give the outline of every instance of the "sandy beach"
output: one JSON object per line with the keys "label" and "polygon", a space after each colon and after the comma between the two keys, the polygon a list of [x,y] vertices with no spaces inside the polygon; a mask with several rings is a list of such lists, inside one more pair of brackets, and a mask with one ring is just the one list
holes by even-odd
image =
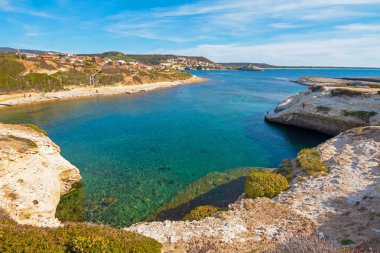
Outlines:
{"label": "sandy beach", "polygon": [[134,85],[119,85],[107,86],[85,87],[68,87],[67,90],[54,92],[45,93],[45,94],[33,92],[29,92],[10,94],[0,95],[0,108],[4,107],[8,107],[16,105],[31,104],[42,102],[52,101],[57,100],[63,100],[81,98],[85,98],[101,96],[106,96],[124,94],[131,94],[139,92],[146,92],[162,88],[168,88],[181,85],[202,82],[208,80],[195,76],[188,78],[190,79],[168,82],[162,82],[150,83]]}

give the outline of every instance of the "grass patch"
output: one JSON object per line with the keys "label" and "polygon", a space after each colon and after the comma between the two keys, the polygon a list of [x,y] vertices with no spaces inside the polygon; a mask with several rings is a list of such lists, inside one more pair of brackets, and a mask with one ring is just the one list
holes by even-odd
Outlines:
{"label": "grass patch", "polygon": [[202,206],[199,206],[194,209],[189,212],[191,213],[186,214],[183,219],[185,221],[194,221],[194,220],[198,221],[203,219],[207,217],[211,217],[215,215],[218,211],[218,208],[212,205],[206,205]]}
{"label": "grass patch", "polygon": [[24,126],[28,127],[32,129],[36,132],[41,133],[45,135],[47,135],[46,131],[45,131],[41,129],[37,126],[33,124],[21,124]]}
{"label": "grass patch", "polygon": [[270,198],[274,197],[283,191],[289,188],[288,181],[283,175],[274,173],[257,172],[253,172],[248,175],[246,181],[245,188],[245,192],[247,196],[252,198],[261,197],[266,197]]}
{"label": "grass patch", "polygon": [[328,170],[323,163],[321,159],[321,152],[315,149],[303,149],[298,153],[297,160],[302,170],[308,174],[309,175],[314,175],[320,173],[326,173],[329,171]]}
{"label": "grass patch", "polygon": [[328,113],[332,108],[324,106],[317,106],[317,112],[324,113]]}
{"label": "grass patch", "polygon": [[363,121],[368,122],[369,122],[369,119],[374,116],[377,115],[377,112],[371,111],[363,111],[347,110],[343,110],[344,117],[345,116],[347,116],[354,117]]}

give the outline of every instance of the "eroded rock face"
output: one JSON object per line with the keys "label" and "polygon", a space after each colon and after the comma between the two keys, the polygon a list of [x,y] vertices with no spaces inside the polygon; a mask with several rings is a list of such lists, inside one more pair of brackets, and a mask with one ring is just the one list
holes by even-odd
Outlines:
{"label": "eroded rock face", "polygon": [[59,147],[52,142],[48,137],[26,126],[2,124],[0,122],[0,208],[4,209],[14,220],[21,224],[35,225],[40,226],[58,226],[60,223],[55,217],[56,208],[60,200],[60,196],[68,192],[74,183],[78,182],[81,178],[79,170],[61,156]]}
{"label": "eroded rock face", "polygon": [[281,103],[271,112],[265,115],[265,119],[271,122],[291,125],[314,130],[331,135],[335,135],[355,127],[375,125],[380,125],[380,89],[376,88],[327,87],[323,87],[313,91],[304,91],[292,96]]}

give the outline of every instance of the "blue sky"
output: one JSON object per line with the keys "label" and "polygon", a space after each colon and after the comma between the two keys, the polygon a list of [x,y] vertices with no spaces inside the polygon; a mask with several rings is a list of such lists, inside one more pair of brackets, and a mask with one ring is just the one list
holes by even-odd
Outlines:
{"label": "blue sky", "polygon": [[169,53],[189,55],[202,55],[219,62],[263,62],[280,65],[367,66],[380,66],[380,0],[201,0],[177,1],[171,0],[130,0],[120,1],[116,0],[100,1],[64,0],[51,1],[47,0],[0,0],[0,46],[49,50],[79,53],[90,53],[114,50],[130,53]]}

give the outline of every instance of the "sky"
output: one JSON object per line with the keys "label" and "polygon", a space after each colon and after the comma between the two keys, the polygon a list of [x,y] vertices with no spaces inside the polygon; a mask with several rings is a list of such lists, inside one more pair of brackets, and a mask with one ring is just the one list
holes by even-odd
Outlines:
{"label": "sky", "polygon": [[74,53],[95,53],[109,51],[120,51],[126,53],[146,54],[153,53],[204,56],[216,62],[260,62],[278,65],[339,66],[380,67],[380,0],[186,0],[109,0],[105,1],[73,0],[0,0],[0,46],[29,49],[51,50]]}

